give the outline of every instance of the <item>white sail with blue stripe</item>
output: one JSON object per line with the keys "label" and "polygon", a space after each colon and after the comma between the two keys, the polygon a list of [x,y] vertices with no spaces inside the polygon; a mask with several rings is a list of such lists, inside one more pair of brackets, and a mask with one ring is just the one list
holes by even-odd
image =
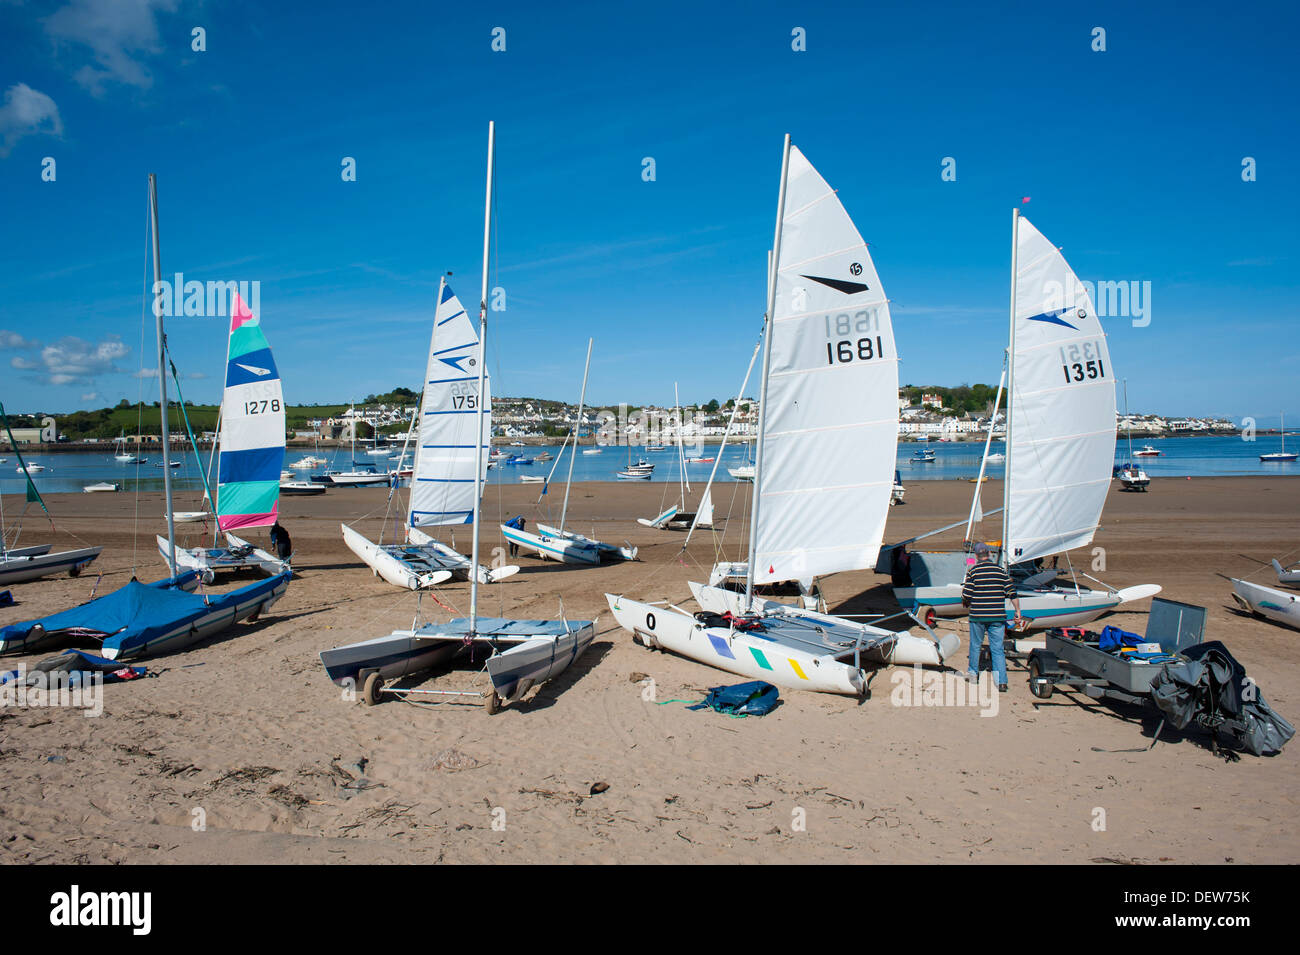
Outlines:
{"label": "white sail with blue stripe", "polygon": [[[449,286],[442,283],[430,345],[419,424],[419,438],[412,477],[408,521],[410,526],[472,523],[474,506],[476,435],[482,448],[481,461],[485,477],[489,458],[491,408],[489,378],[484,373],[482,397],[478,392],[478,365],[479,343],[477,327]],[[480,399],[483,403],[482,428],[478,431]]]}

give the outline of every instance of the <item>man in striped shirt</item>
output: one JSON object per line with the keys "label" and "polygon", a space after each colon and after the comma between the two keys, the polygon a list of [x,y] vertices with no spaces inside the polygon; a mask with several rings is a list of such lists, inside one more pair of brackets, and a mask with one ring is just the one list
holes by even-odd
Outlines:
{"label": "man in striped shirt", "polygon": [[1015,610],[1015,627],[1019,628],[1021,621],[1020,603],[1013,583],[1006,569],[992,559],[991,548],[979,541],[973,548],[977,561],[967,572],[962,591],[962,603],[969,611],[969,679],[973,682],[978,681],[979,667],[979,651],[987,634],[999,691],[1006,692],[1008,688],[1004,648],[1006,621],[1005,600],[1011,600]]}

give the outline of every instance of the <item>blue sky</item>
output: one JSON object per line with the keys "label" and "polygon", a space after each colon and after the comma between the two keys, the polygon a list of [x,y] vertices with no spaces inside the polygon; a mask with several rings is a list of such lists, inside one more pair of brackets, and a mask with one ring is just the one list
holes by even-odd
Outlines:
{"label": "blue sky", "polygon": [[[1005,338],[1010,209],[1028,195],[1027,213],[1086,280],[1151,282],[1151,324],[1107,319],[1113,363],[1135,411],[1252,416],[1267,425],[1284,409],[1297,420],[1300,182],[1294,4],[1085,3],[929,4],[498,4],[192,3],[179,0],[0,2],[0,284],[0,401],[17,410],[90,408],[138,396],[148,172],[159,174],[163,271],[200,279],[261,281],[261,318],[292,402],[332,401],[419,383],[440,272],[470,307],[478,296],[486,122],[498,121],[498,214],[492,283],[506,289],[507,311],[490,315],[495,393],[576,399],[587,336],[596,337],[588,395],[596,402],[670,402],[675,379],[687,401],[734,394],[760,328],[783,133],[788,133],[835,188],[870,246],[892,306],[905,383],[996,382]],[[176,318],[168,331],[190,400],[217,400],[226,339],[220,318]],[[357,182],[341,181],[342,157],[356,157]],[[207,51],[191,51],[192,27],[205,28]],[[506,52],[491,51],[491,30],[506,28]],[[956,159],[956,182],[941,181],[943,157]],[[791,50],[792,28],[806,29],[807,51]],[[40,180],[45,156],[56,159],[57,181]],[[1246,156],[1257,160],[1257,181],[1241,181]],[[1106,52],[1092,51],[1094,27],[1106,29]],[[656,181],[642,181],[645,156],[655,158]]]}

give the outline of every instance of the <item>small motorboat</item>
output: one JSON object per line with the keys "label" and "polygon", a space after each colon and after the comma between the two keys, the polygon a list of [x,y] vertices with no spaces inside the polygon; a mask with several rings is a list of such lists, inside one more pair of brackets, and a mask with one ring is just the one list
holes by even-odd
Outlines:
{"label": "small motorboat", "polygon": [[211,517],[211,513],[207,511],[174,511],[172,517],[174,523],[198,523],[207,521]]}
{"label": "small motorboat", "polygon": [[313,496],[323,494],[328,490],[328,485],[306,481],[280,481],[280,495],[307,496]]}
{"label": "small motorboat", "polygon": [[83,486],[83,492],[88,493],[113,492],[117,492],[121,490],[121,486],[116,483],[101,482],[94,484]]}
{"label": "small motorboat", "polygon": [[924,463],[932,462],[936,460],[936,453],[933,449],[925,448],[913,452],[912,456],[912,460],[917,462]]}
{"label": "small motorboat", "polygon": [[20,466],[15,469],[15,473],[24,473],[25,470],[28,473],[33,473],[42,472],[47,470],[46,466],[33,462],[27,462],[26,467]]}
{"label": "small motorboat", "polygon": [[651,470],[635,469],[623,470],[617,472],[618,479],[623,480],[650,480],[654,474]]}
{"label": "small motorboat", "polygon": [[587,455],[592,455],[599,454],[603,452],[603,448],[592,448],[590,449],[586,449],[582,451],[582,454]]}
{"label": "small motorboat", "polygon": [[1160,456],[1162,452],[1149,445],[1145,445],[1140,449],[1132,453],[1134,457],[1151,457]]}
{"label": "small motorboat", "polygon": [[311,455],[307,455],[290,465],[290,468],[300,470],[306,470],[324,467],[327,463],[326,459],[321,457]]}
{"label": "small motorboat", "polygon": [[738,481],[746,481],[751,482],[754,480],[755,470],[753,465],[743,465],[733,468],[728,468],[728,472],[732,478]]}
{"label": "small motorboat", "polygon": [[[179,468],[181,466],[181,462],[177,461],[172,461],[168,463],[171,469]],[[153,464],[153,467],[160,469],[163,469],[163,464],[157,462]]]}
{"label": "small motorboat", "polygon": [[715,459],[714,457],[689,457],[684,459],[686,464],[699,464],[714,463]]}
{"label": "small motorboat", "polygon": [[545,483],[546,478],[539,475],[520,475],[520,483],[536,484],[539,483]]}
{"label": "small motorboat", "polygon": [[1121,482],[1122,489],[1134,491],[1146,491],[1150,482],[1149,476],[1138,466],[1130,463],[1117,467],[1114,472],[1114,476]]}

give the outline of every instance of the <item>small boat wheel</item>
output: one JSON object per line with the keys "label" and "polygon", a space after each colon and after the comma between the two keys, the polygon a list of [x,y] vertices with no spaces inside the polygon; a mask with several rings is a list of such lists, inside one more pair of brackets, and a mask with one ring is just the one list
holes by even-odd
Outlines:
{"label": "small boat wheel", "polygon": [[488,715],[493,715],[499,712],[502,707],[502,701],[494,688],[486,697],[485,702],[485,708]]}
{"label": "small boat wheel", "polygon": [[377,705],[380,701],[380,693],[382,685],[382,681],[378,671],[374,671],[367,675],[363,684],[361,698],[364,705],[369,706]]}

